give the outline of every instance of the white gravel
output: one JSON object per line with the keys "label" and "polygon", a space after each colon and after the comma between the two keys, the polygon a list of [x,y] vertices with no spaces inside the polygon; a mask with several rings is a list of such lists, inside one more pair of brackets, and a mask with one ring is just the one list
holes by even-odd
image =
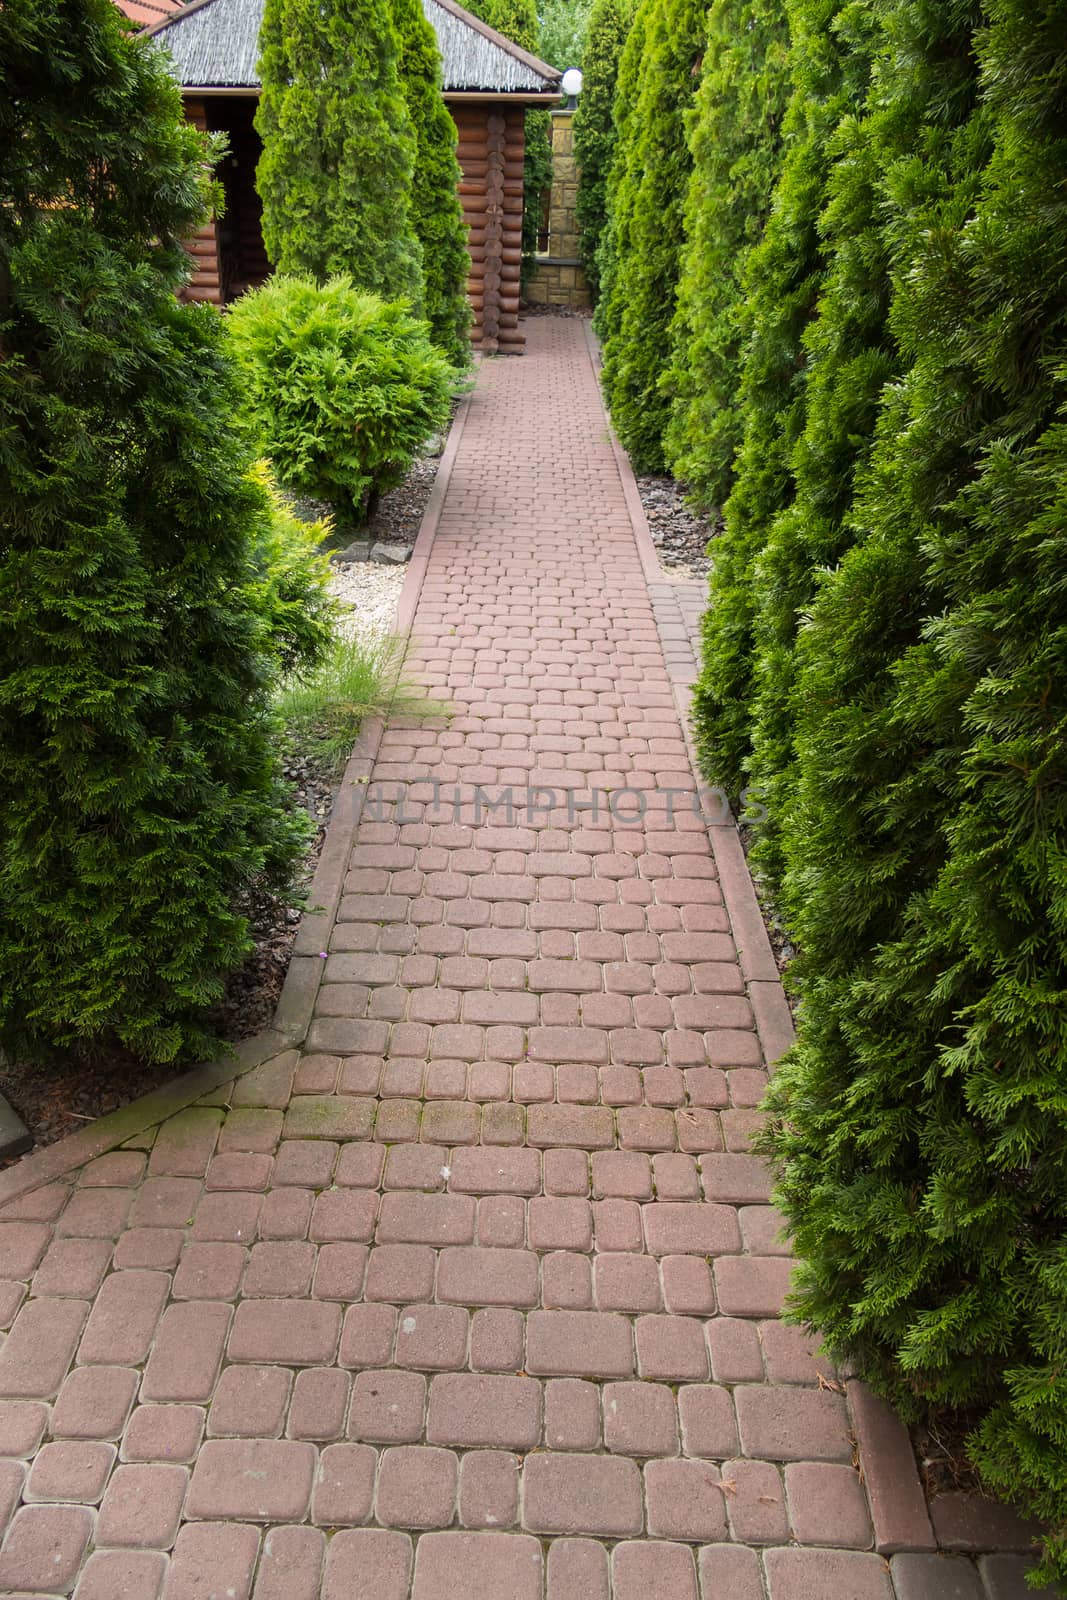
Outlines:
{"label": "white gravel", "polygon": [[381,637],[394,631],[396,608],[407,568],[403,565],[397,566],[361,562],[335,566],[329,585],[330,591],[347,609],[340,623],[340,631],[348,636]]}

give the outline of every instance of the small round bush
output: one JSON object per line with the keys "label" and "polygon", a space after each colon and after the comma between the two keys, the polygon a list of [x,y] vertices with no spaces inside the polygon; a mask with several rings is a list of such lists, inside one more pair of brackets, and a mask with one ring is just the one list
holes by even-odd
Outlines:
{"label": "small round bush", "polygon": [[426,324],[411,316],[405,301],[388,302],[355,288],[349,277],[336,276],[319,286],[312,278],[279,276],[235,303],[227,317],[231,350],[243,379],[246,419],[259,447],[270,458],[281,482],[300,493],[332,503],[345,521],[363,522],[378,493],[399,483],[421,445],[447,422],[454,371],[445,356],[431,344]]}

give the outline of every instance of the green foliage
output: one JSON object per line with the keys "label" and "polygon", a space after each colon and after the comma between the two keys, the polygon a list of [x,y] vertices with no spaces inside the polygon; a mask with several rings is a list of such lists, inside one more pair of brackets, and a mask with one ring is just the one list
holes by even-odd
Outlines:
{"label": "green foliage", "polygon": [[[704,41],[707,0],[643,0],[641,36],[644,47],[637,62],[636,100],[632,114],[620,123],[614,159],[620,170],[614,201],[619,213],[619,231],[611,246],[617,254],[614,269],[605,283],[603,384],[616,432],[640,471],[659,471],[665,466],[663,440],[670,404],[660,385],[660,376],[666,361],[684,233],[684,205],[692,165],[684,136],[684,115],[695,88]],[[617,94],[622,97],[625,88],[621,74]]]}
{"label": "green foliage", "polygon": [[[538,109],[529,109],[525,118],[524,210],[523,217],[521,282],[524,288],[534,270],[543,198],[552,185],[552,166],[550,112]],[[540,26],[535,0],[473,0],[467,9],[513,42],[535,55],[540,52]]]}
{"label": "green foliage", "polygon": [[865,99],[870,71],[869,49],[851,47],[852,30],[868,24],[866,11],[847,0],[797,0],[790,12],[789,101],[783,126],[782,166],[763,237],[746,262],[747,299],[741,315],[748,329],[740,387],[741,444],[735,462],[735,484],[724,510],[724,528],[713,544],[709,604],[703,620],[703,666],[694,694],[699,752],[705,772],[735,797],[746,786],[752,736],[751,705],[754,693],[753,639],[757,598],[755,569],[774,517],[791,505],[796,490],[790,461],[806,422],[807,330],[815,312],[828,258],[819,229],[831,167],[831,140],[837,128]]}
{"label": "green foliage", "polygon": [[750,331],[744,271],[752,251],[762,238],[781,161],[781,129],[788,97],[788,29],[781,5],[762,0],[713,0],[708,16],[706,46],[698,92],[687,119],[687,138],[693,166],[686,203],[685,238],[673,331],[673,364],[662,381],[673,402],[664,442],[668,460],[701,506],[722,506],[732,485],[734,457],[741,439],[741,414],[737,403],[745,342]]}
{"label": "green foliage", "polygon": [[283,484],[299,492],[331,502],[350,523],[363,520],[375,495],[399,482],[422,444],[447,422],[453,373],[447,358],[428,341],[426,325],[410,316],[404,302],[387,302],[355,288],[347,277],[335,277],[320,287],[310,278],[277,276],[233,305],[227,318],[229,344],[243,382],[243,410],[259,450],[268,455]]}
{"label": "green foliage", "polygon": [[411,201],[417,140],[400,76],[400,41],[389,0],[362,0],[358,14],[342,0],[266,0],[260,37],[262,90],[255,119],[264,147],[257,171],[257,188],[263,203],[263,237],[272,263],[283,274],[308,274],[321,280],[346,273],[361,287],[389,298],[406,297],[417,312],[422,308],[423,277]]}
{"label": "green foliage", "polygon": [[262,488],[270,514],[260,520],[253,542],[250,596],[254,611],[267,622],[269,639],[280,673],[290,673],[302,664],[309,668],[322,659],[331,644],[338,610],[329,592],[330,564],[321,547],[333,532],[330,519],[305,521],[298,517],[276,484],[268,462],[262,460],[252,468],[251,477]]}
{"label": "green foliage", "polygon": [[577,216],[580,233],[580,252],[586,276],[595,303],[600,289],[599,245],[607,223],[607,198],[608,176],[615,144],[614,101],[621,57],[633,12],[632,0],[594,0],[588,14],[582,62],[584,81],[573,123],[575,153],[579,170]]}
{"label": "green foliage", "polygon": [[801,954],[793,972],[803,998],[796,1047],[773,1077],[765,1147],[779,1166],[779,1196],[801,1256],[793,1313],[904,1407],[969,1406],[981,1416],[972,1449],[988,1483],[1049,1523],[1043,1578],[1067,1585],[1067,907],[1063,841],[1067,834],[1067,361],[1067,206],[1060,181],[1067,152],[1063,83],[1063,2],[898,0],[832,10],[799,0],[791,17],[794,94],[784,131],[784,163],[763,239],[748,258],[742,449],[715,567],[699,713],[711,774],[738,784],[752,776],[767,793],[774,829],[760,851]]}
{"label": "green foliage", "polygon": [[238,394],[221,348],[221,322],[212,308],[179,306],[174,294],[189,268],[181,243],[206,215],[204,173],[212,152],[182,117],[179,94],[159,56],[130,40],[111,0],[8,0],[0,10],[0,749],[0,1040],[16,1059],[115,1038],[148,1060],[170,1060],[212,1047],[200,1017],[249,947],[246,922],[234,906],[254,886],[285,888],[305,836],[281,796],[270,740],[270,693],[280,657],[305,649],[303,625],[279,624],[262,560],[271,508],[230,428]]}
{"label": "green foliage", "polygon": [[344,767],[363,722],[367,717],[436,717],[444,714],[444,707],[428,700],[420,686],[402,675],[408,642],[398,637],[353,634],[342,627],[324,657],[306,670],[293,673],[281,686],[276,703],[278,714],[285,727],[310,751],[318,768],[335,775]]}
{"label": "green foliage", "polygon": [[613,135],[606,149],[605,211],[596,252],[596,267],[599,289],[594,325],[602,341],[619,332],[624,303],[622,295],[613,292],[620,265],[629,253],[636,187],[628,180],[627,155],[638,113],[638,92],[650,19],[654,10],[654,0],[639,0],[622,47],[612,108]]}
{"label": "green foliage", "polygon": [[466,244],[466,231],[458,191],[461,174],[456,154],[457,134],[455,124],[442,96],[440,58],[434,31],[423,10],[421,0],[392,0],[393,15],[400,41],[400,76],[415,136],[416,152],[411,198],[411,222],[421,248],[424,283],[424,311],[433,341],[459,369],[468,365],[470,310],[466,295],[466,282],[470,264]]}
{"label": "green foliage", "polygon": [[563,71],[571,67],[584,68],[585,47],[590,14],[594,0],[547,0],[540,8],[540,55],[543,60]]}

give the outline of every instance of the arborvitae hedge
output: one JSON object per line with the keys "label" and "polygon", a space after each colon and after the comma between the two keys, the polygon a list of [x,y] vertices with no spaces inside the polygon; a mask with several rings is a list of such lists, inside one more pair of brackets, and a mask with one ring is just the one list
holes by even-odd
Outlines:
{"label": "arborvitae hedge", "polygon": [[[936,99],[945,64],[972,55],[980,69],[980,103],[967,133],[950,142],[941,193],[928,195],[920,160],[899,164],[885,230],[892,263],[891,325],[905,373],[886,398],[872,455],[849,519],[856,542],[823,583],[800,641],[796,735],[801,793],[786,832],[787,896],[802,949],[800,1043],[774,1081],[772,1147],[782,1166],[781,1194],[802,1255],[799,1310],[904,1403],[914,1396],[985,1409],[976,1455],[990,1482],[1051,1522],[1047,1574],[1067,1584],[1067,902],[1062,857],[1067,828],[1067,373],[1062,332],[1067,320],[1067,205],[1061,184],[1067,153],[1063,68],[1064,4],[1001,0],[949,49],[912,7],[886,12],[888,40],[908,54],[925,35]],[[914,91],[914,66],[889,83],[890,95]]]}
{"label": "arborvitae hedge", "polygon": [[220,350],[221,322],[212,308],[179,306],[174,293],[189,269],[181,243],[205,217],[205,145],[183,118],[180,97],[160,56],[128,38],[112,0],[5,0],[0,12],[0,728],[0,1037],[13,1056],[114,1038],[144,1057],[165,1061],[209,1045],[198,1017],[249,946],[246,922],[234,906],[245,891],[285,884],[304,831],[280,798],[269,736],[269,694],[283,653],[302,650],[303,629],[280,617],[292,595],[291,575],[270,576],[269,500],[229,427],[239,399]]}
{"label": "arborvitae hedge", "polygon": [[361,0],[358,17],[346,0],[266,0],[260,39],[262,89],[255,121],[265,147],[257,170],[257,189],[263,201],[263,237],[271,261],[280,272],[309,274],[321,280],[347,273],[359,286],[392,299],[404,294],[421,313],[423,280],[412,205],[412,182],[416,157],[416,137],[400,77],[400,41],[389,0]]}
{"label": "arborvitae hedge", "polygon": [[628,220],[628,245],[619,255],[605,292],[612,303],[605,312],[603,382],[615,429],[640,471],[659,471],[665,466],[663,440],[670,404],[660,382],[667,356],[684,231],[684,208],[691,168],[682,120],[695,89],[704,42],[707,0],[657,0],[644,17],[642,52],[634,110],[620,129],[615,158],[621,169],[615,201]]}
{"label": "arborvitae hedge", "polygon": [[620,264],[629,253],[631,224],[636,186],[626,181],[628,169],[626,155],[631,143],[630,129],[638,117],[638,93],[648,29],[656,0],[639,0],[620,57],[612,115],[614,130],[605,186],[605,223],[600,234],[596,257],[599,295],[593,326],[603,341],[618,332],[624,307],[622,297],[612,292]]}
{"label": "arborvitae hedge", "polygon": [[420,0],[390,0],[400,41],[400,77],[415,135],[416,152],[411,199],[411,221],[421,248],[425,291],[423,306],[433,342],[458,366],[465,366],[469,358],[470,309],[465,292],[470,263],[466,245],[467,232],[458,193],[461,172],[456,155],[457,129],[442,95],[440,56],[433,28],[426,17]]}
{"label": "arborvitae hedge", "polygon": [[600,287],[598,253],[601,237],[607,224],[607,190],[608,174],[615,144],[613,108],[620,61],[633,13],[632,0],[595,0],[589,16],[583,60],[583,88],[573,120],[575,154],[579,169],[577,216],[580,233],[580,253],[589,287],[595,303]]}
{"label": "arborvitae hedge", "polygon": [[[552,182],[552,161],[549,111],[527,110],[525,121],[525,155],[522,282],[524,287],[534,269],[543,197],[550,189]],[[473,0],[468,9],[503,35],[535,55],[539,53],[540,27],[535,0]]]}
{"label": "arborvitae hedge", "polygon": [[805,422],[806,376],[805,331],[814,313],[826,263],[818,228],[830,165],[829,142],[842,117],[865,97],[869,71],[868,54],[850,51],[846,28],[854,13],[850,0],[794,0],[789,16],[791,42],[787,62],[790,98],[783,128],[783,162],[764,236],[751,253],[746,270],[748,296],[743,315],[749,329],[739,396],[742,441],[735,463],[736,482],[725,508],[725,526],[713,545],[709,605],[703,620],[703,667],[695,691],[697,740],[705,773],[735,796],[746,786],[751,736],[750,708],[753,691],[753,633],[756,599],[754,567],[775,514],[791,503],[794,491],[789,459]]}
{"label": "arborvitae hedge", "polygon": [[685,237],[672,338],[674,364],[663,380],[673,404],[663,443],[673,471],[685,480],[695,500],[706,507],[723,505],[733,482],[733,462],[741,437],[739,398],[743,349],[748,328],[745,268],[752,249],[762,237],[780,164],[781,129],[788,97],[788,28],[783,7],[774,0],[714,0],[708,14],[706,46],[698,93],[687,119],[687,138],[693,165],[685,211]]}

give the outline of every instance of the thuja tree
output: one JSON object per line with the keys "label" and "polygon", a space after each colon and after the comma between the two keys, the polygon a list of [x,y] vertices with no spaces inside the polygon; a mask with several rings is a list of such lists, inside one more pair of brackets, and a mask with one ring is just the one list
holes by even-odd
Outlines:
{"label": "thuja tree", "polygon": [[264,241],[272,263],[281,273],[308,274],[322,280],[336,274],[347,274],[359,286],[391,299],[405,295],[417,311],[422,309],[423,280],[411,200],[417,143],[400,76],[400,41],[389,0],[362,0],[358,16],[344,0],[266,0],[260,37],[262,90],[255,118],[264,148],[257,170],[257,188],[262,199]]}
{"label": "thuja tree", "polygon": [[580,252],[589,288],[595,300],[600,288],[598,249],[607,221],[607,182],[615,141],[613,108],[620,61],[632,14],[632,0],[594,0],[588,21],[583,62],[584,83],[573,121],[575,154],[579,170],[577,216],[580,233]]}
{"label": "thuja tree", "polygon": [[[534,269],[543,200],[552,183],[552,156],[549,112],[535,109],[525,112],[524,204],[522,238],[522,282],[524,287]],[[468,9],[497,31],[529,52],[537,56],[540,46],[540,26],[535,0],[475,0]]]}
{"label": "thuja tree", "polygon": [[701,761],[706,774],[736,797],[746,786],[750,751],[756,562],[765,544],[773,517],[791,504],[795,490],[790,458],[806,421],[807,354],[804,337],[815,311],[827,261],[819,229],[831,164],[831,140],[846,114],[864,103],[871,68],[868,49],[851,49],[847,30],[857,19],[857,10],[844,0],[795,0],[789,12],[789,102],[783,128],[783,161],[763,239],[752,249],[746,268],[747,302],[743,313],[748,329],[739,400],[743,435],[735,461],[735,483],[724,510],[724,528],[714,543],[709,605],[704,617],[702,671],[695,690],[695,722]]}
{"label": "thuja tree", "polygon": [[303,831],[279,804],[266,704],[278,651],[263,619],[264,578],[256,538],[270,509],[228,427],[238,399],[220,353],[220,320],[212,308],[179,306],[174,293],[189,269],[181,242],[204,220],[207,147],[182,117],[179,93],[158,56],[128,38],[112,0],[7,0],[0,12],[0,691],[0,1036],[13,1057],[115,1038],[144,1057],[167,1061],[208,1043],[197,1019],[249,946],[247,923],[234,906],[244,891],[286,882]]}
{"label": "thuja tree", "polygon": [[638,90],[647,34],[656,0],[639,0],[621,54],[612,109],[613,132],[605,185],[605,222],[600,235],[596,256],[599,295],[593,324],[603,341],[619,330],[623,307],[622,296],[612,293],[620,263],[628,256],[636,186],[628,180],[628,159],[632,141],[630,131],[638,110]]}
{"label": "thuja tree", "polygon": [[925,215],[936,229],[947,194],[956,196],[975,168],[974,144],[984,136],[973,116],[978,80],[971,43],[980,12],[974,0],[916,5],[913,0],[881,0],[869,13],[878,23],[874,33],[849,30],[850,49],[873,63],[867,107],[859,116],[846,109],[828,144],[831,160],[818,230],[827,262],[815,315],[806,332],[805,426],[790,455],[793,502],[772,521],[754,569],[754,663],[749,778],[767,809],[756,858],[771,883],[781,882],[781,841],[795,786],[792,697],[798,624],[814,597],[818,573],[836,564],[855,536],[851,516],[855,487],[869,457],[880,403],[899,366],[896,340],[888,323],[893,251],[902,227],[908,238]]}
{"label": "thuja tree", "polygon": [[803,1258],[796,1309],[896,1399],[963,1405],[982,1416],[972,1444],[990,1485],[1022,1500],[1050,1525],[1045,1576],[1067,1585],[1067,1024],[1067,899],[1062,860],[1067,827],[1067,447],[1066,284],[1067,212],[1061,182],[1067,148],[1061,50],[1067,18],[1062,1],[996,0],[972,36],[981,84],[970,172],[961,165],[938,204],[910,206],[899,183],[892,229],[892,327],[906,370],[887,401],[853,515],[856,541],[821,587],[800,642],[797,696],[800,791],[787,843],[788,893],[803,954],[799,1044],[774,1079],[771,1146],[781,1166],[780,1193]]}
{"label": "thuja tree", "polygon": [[664,449],[674,472],[685,480],[695,499],[705,506],[722,506],[729,492],[741,430],[739,399],[743,348],[747,329],[746,262],[763,233],[780,164],[781,129],[788,97],[788,29],[783,8],[766,0],[714,0],[708,15],[706,46],[699,88],[686,125],[693,166],[685,208],[685,237],[672,338],[674,360],[665,379],[672,402]]}
{"label": "thuja tree", "polygon": [[411,192],[411,221],[421,248],[424,283],[423,308],[433,342],[458,366],[465,365],[469,354],[468,330],[470,315],[465,289],[470,264],[466,246],[466,232],[458,191],[461,174],[456,154],[457,134],[455,124],[442,96],[441,67],[435,33],[423,10],[421,0],[392,0],[393,14],[400,40],[400,77],[415,135],[416,153]]}
{"label": "thuja tree", "polygon": [[615,429],[639,471],[659,471],[665,466],[663,440],[670,402],[660,382],[668,346],[684,231],[684,205],[692,165],[684,133],[684,112],[694,92],[704,38],[707,0],[658,0],[645,19],[644,44],[636,85],[636,106],[620,132],[617,157],[622,167],[616,202],[630,216],[625,248],[616,236],[617,261],[606,291],[612,303],[605,315],[603,382]]}

